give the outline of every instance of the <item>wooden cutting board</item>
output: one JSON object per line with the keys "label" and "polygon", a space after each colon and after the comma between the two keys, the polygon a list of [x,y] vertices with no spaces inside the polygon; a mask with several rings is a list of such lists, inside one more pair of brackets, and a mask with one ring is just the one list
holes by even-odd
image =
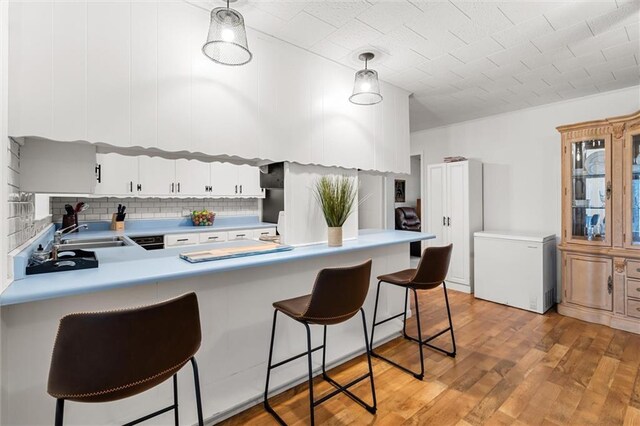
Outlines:
{"label": "wooden cutting board", "polygon": [[264,242],[262,243],[253,245],[237,247],[227,247],[208,250],[190,252],[180,254],[181,258],[190,262],[194,263],[206,261],[225,259],[245,256],[262,254],[281,251],[291,250],[292,247],[275,243],[268,243]]}

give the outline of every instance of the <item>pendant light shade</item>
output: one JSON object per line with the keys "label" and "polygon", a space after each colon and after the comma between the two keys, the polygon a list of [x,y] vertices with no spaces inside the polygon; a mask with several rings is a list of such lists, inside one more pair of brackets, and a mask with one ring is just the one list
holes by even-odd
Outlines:
{"label": "pendant light shade", "polygon": [[203,53],[209,58],[215,62],[220,64],[236,66],[246,64],[252,59],[252,55],[248,48],[244,19],[239,12],[229,7],[229,1],[227,1],[227,7],[221,7],[213,9],[211,13],[210,25],[207,40],[202,49]]}
{"label": "pendant light shade", "polygon": [[349,99],[353,103],[359,105],[374,105],[384,100],[380,94],[378,75],[376,71],[367,68],[368,62],[370,60],[374,57],[374,54],[368,52],[360,55],[358,58],[365,61],[365,68],[357,72],[356,71],[353,92]]}

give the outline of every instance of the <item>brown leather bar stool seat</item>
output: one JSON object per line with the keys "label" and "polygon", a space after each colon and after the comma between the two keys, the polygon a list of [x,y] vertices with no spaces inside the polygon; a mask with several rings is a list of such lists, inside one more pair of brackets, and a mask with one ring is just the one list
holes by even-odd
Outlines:
{"label": "brown leather bar stool seat", "polygon": [[129,309],[99,312],[70,314],[61,319],[53,350],[47,392],[57,400],[55,426],[63,425],[64,401],[95,403],[115,401],[139,394],[156,386],[172,377],[174,398],[172,405],[128,423],[134,425],[174,409],[174,421],[178,426],[177,372],[190,361],[193,369],[198,419],[199,425],[203,425],[203,420],[197,363],[194,357],[201,344],[201,332],[198,303],[195,292],[153,305]]}
{"label": "brown leather bar stool seat", "polygon": [[[448,271],[452,249],[452,245],[442,247],[429,247],[424,251],[417,269],[408,269],[389,274],[379,276],[377,289],[371,340],[371,355],[386,361],[398,368],[413,375],[421,381],[424,376],[424,368],[423,345],[455,358],[456,348],[454,332],[445,280]],[[415,372],[373,351],[373,342],[375,327],[392,320],[403,315],[403,337],[419,344],[420,372]],[[420,308],[417,295],[417,290],[430,290],[438,287],[442,285],[448,317],[449,327],[428,337],[422,338],[420,315]],[[405,288],[404,311],[389,318],[376,322],[380,287],[383,282]],[[413,291],[418,334],[417,338],[410,336],[406,333],[406,319],[409,290]],[[452,343],[452,350],[448,351],[429,343],[449,330]]]}
{"label": "brown leather bar stool seat", "polygon": [[[274,312],[264,397],[264,407],[281,424],[286,424],[270,405],[268,400],[269,384],[271,370],[307,355],[308,365],[309,400],[311,425],[315,424],[314,407],[342,392],[373,414],[376,412],[376,399],[373,374],[370,355],[365,313],[362,307],[368,293],[372,262],[370,260],[362,264],[352,267],[323,269],[318,274],[311,294],[273,303]],[[326,346],[327,326],[342,323],[355,316],[359,311],[361,315],[368,366],[368,373],[354,379],[345,385],[341,385],[326,374]],[[307,333],[307,351],[276,363],[272,363],[277,316],[278,311],[305,325]],[[337,389],[314,401],[313,386],[312,353],[322,348],[322,377]],[[373,404],[369,405],[348,389],[366,378],[370,380]],[[310,325],[323,325],[323,344],[315,348],[311,347],[311,334]]]}

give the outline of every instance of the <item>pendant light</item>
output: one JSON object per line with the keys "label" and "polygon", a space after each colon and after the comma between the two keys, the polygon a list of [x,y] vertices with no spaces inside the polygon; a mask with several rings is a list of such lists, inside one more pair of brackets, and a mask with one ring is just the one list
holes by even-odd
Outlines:
{"label": "pendant light", "polygon": [[229,0],[226,0],[226,7],[222,7],[214,8],[211,12],[210,25],[207,40],[202,49],[203,53],[214,62],[225,65],[237,66],[247,64],[252,58],[252,54],[249,50],[243,16],[237,11],[229,7]]}
{"label": "pendant light", "polygon": [[368,62],[376,56],[370,52],[366,52],[359,55],[359,59],[364,61],[365,65],[364,69],[356,72],[354,86],[352,95],[349,98],[350,102],[359,105],[374,105],[384,100],[380,94],[378,76],[377,72],[367,68]]}

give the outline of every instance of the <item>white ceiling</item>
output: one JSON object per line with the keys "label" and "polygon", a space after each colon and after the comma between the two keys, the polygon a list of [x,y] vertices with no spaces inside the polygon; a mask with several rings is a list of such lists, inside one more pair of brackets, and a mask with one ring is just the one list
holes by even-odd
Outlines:
{"label": "white ceiling", "polygon": [[[379,72],[380,78],[412,92],[411,103],[411,127],[413,131],[640,84],[640,0],[522,1],[392,0],[290,1],[240,0],[232,6],[242,13],[248,26],[356,69],[363,65],[356,60],[358,53],[372,49],[381,54],[370,65]],[[207,0],[210,7],[218,7],[221,3],[217,0]]]}

